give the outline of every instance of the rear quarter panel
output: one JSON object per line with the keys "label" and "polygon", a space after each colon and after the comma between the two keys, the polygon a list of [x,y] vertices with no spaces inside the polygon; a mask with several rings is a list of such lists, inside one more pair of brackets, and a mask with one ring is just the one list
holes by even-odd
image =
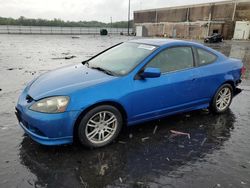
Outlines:
{"label": "rear quarter panel", "polygon": [[214,63],[198,67],[197,67],[199,74],[199,78],[200,80],[199,84],[200,89],[198,89],[202,94],[203,96],[209,100],[211,100],[214,95],[218,89],[221,85],[227,82],[231,82],[235,85],[236,81],[240,80],[241,74],[241,69],[243,65],[241,61],[236,59],[228,58],[218,58]]}

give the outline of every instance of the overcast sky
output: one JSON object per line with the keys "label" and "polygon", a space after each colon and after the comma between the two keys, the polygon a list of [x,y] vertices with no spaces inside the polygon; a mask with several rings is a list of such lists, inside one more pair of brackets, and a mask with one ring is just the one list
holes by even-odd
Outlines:
{"label": "overcast sky", "polygon": [[[10,17],[17,18],[23,16],[30,18],[39,18],[48,19],[59,18],[65,20],[77,21],[82,20],[96,20],[106,22],[110,22],[110,16],[115,21],[127,20],[128,0],[0,0],[0,17]],[[221,0],[131,0],[131,18],[133,18],[133,11],[135,10],[148,9],[162,7],[202,3],[208,2],[223,1]]]}

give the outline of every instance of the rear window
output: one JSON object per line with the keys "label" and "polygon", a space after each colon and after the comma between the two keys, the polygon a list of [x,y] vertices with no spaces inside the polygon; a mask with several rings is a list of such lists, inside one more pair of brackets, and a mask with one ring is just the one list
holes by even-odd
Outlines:
{"label": "rear window", "polygon": [[199,65],[202,65],[212,63],[217,59],[217,56],[207,51],[200,48],[197,48],[197,50],[199,61]]}

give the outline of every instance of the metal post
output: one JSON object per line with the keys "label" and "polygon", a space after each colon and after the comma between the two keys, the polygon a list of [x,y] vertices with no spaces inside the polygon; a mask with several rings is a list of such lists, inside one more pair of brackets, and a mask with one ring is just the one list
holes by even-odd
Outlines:
{"label": "metal post", "polygon": [[210,9],[209,16],[208,23],[207,36],[209,36],[210,29],[212,17],[213,4],[210,4]]}
{"label": "metal post", "polygon": [[110,17],[110,22],[111,20],[110,25],[110,35],[112,32],[112,17]]}
{"label": "metal post", "polygon": [[234,3],[234,8],[232,17],[232,21],[234,21],[236,9],[237,4],[237,0],[235,0]]}
{"label": "metal post", "polygon": [[155,23],[159,22],[158,21],[158,17],[157,10],[155,10]]}
{"label": "metal post", "polygon": [[128,34],[129,36],[129,31],[130,27],[129,29],[130,25],[130,0],[129,0],[128,11]]}
{"label": "metal post", "polygon": [[186,21],[187,22],[189,22],[189,20],[190,8],[187,8]]}

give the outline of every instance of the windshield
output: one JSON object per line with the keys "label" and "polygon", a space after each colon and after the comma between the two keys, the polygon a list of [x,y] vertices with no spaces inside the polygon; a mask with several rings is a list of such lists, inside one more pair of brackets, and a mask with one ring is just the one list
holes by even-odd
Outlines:
{"label": "windshield", "polygon": [[89,68],[94,68],[98,70],[103,71],[110,74],[117,75],[124,75],[128,73],[135,67],[145,58],[155,50],[157,48],[154,46],[127,42],[114,47],[109,50],[90,60],[88,63]]}

